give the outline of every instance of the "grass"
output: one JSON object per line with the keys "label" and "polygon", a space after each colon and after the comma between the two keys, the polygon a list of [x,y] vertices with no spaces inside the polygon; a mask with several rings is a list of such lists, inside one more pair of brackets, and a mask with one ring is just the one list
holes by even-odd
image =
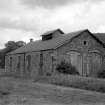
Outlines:
{"label": "grass", "polygon": [[105,80],[103,79],[94,78],[90,78],[78,76],[69,75],[59,74],[55,74],[55,75],[50,76],[52,77],[43,77],[38,81],[41,82],[45,82],[57,85],[63,86],[76,88],[88,90],[100,92],[105,92]]}
{"label": "grass", "polygon": [[[37,81],[42,82],[46,82],[52,84],[63,86],[76,88],[88,90],[94,91],[101,92],[105,93],[105,81],[104,79],[92,78],[83,77],[76,75],[70,75],[64,74],[66,75],[59,73],[57,74],[55,74],[51,76],[43,77],[45,76],[38,78],[39,79],[35,80],[35,82]],[[4,74],[0,76],[2,77],[11,77],[18,78],[22,78],[22,77],[13,73],[9,74],[11,73],[4,73]],[[24,78],[23,76],[23,79],[30,79],[26,77]]]}
{"label": "grass", "polygon": [[72,105],[104,105],[105,103],[105,94],[103,94],[95,92],[91,92],[83,90],[71,88],[62,87],[48,84],[42,83],[44,84],[37,82],[32,82],[32,80],[25,80],[17,78],[5,77],[1,77],[0,80],[0,91],[4,91],[5,93],[6,89],[9,93],[10,94],[2,94],[2,98],[0,98],[0,105],[69,105],[67,104]]}

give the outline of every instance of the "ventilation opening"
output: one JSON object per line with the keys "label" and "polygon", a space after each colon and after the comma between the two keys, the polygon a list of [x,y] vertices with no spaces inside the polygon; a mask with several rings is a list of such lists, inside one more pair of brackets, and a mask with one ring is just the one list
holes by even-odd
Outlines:
{"label": "ventilation opening", "polygon": [[87,43],[87,41],[84,41],[83,44],[86,45]]}
{"label": "ventilation opening", "polygon": [[50,35],[43,35],[42,38],[43,42],[44,40],[48,40],[52,39],[52,34],[48,34]]}
{"label": "ventilation opening", "polygon": [[53,39],[51,38],[55,38],[60,36],[65,33],[61,30],[59,29],[57,29],[55,30],[49,31],[41,35],[42,37],[42,39],[43,41]]}

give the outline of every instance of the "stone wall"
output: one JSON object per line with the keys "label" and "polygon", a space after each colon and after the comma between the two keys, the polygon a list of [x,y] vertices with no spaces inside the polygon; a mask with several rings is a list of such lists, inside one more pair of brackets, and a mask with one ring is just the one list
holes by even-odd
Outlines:
{"label": "stone wall", "polygon": [[[9,55],[5,57],[5,71],[12,73],[16,73],[14,74],[19,75],[21,76],[25,74],[23,73],[24,67],[24,54],[16,54],[14,55]],[[11,60],[13,61],[10,61]],[[10,64],[11,63],[13,64]]]}
{"label": "stone wall", "polygon": [[[105,49],[101,44],[90,35],[90,33],[86,32],[85,32],[80,35],[75,37],[70,40],[65,44],[58,48],[54,50],[50,50],[35,52],[29,52],[21,54],[10,55],[6,56],[5,65],[6,63],[6,70],[12,72],[17,72],[15,73],[23,76],[25,75],[31,78],[37,78],[38,76],[45,75],[51,75],[54,73],[56,73],[56,65],[62,61],[63,60],[67,60],[65,61],[70,62],[75,65],[81,75],[87,76],[88,75],[96,75],[99,70],[103,70],[105,67],[105,57],[104,59]],[[95,64],[94,66],[94,70],[92,69],[93,67],[90,62],[97,62],[96,66]],[[10,67],[10,57],[12,57],[12,67]],[[101,67],[99,68],[97,68],[98,63],[100,64],[101,61]],[[28,60],[27,56],[30,56],[29,61]],[[71,61],[72,58],[72,63]],[[100,58],[100,62],[99,60]]]}
{"label": "stone wall", "polygon": [[[56,65],[56,61],[54,55],[55,57],[56,52],[55,54],[56,51],[50,50],[46,51],[38,52],[30,52],[23,54],[18,54],[6,56],[6,65],[5,69],[10,72],[13,72],[21,76],[26,76],[32,78],[37,78],[39,76],[43,75],[50,76],[54,71]],[[12,67],[10,67],[10,57],[12,57]],[[27,57],[30,56],[30,60],[29,63]],[[41,56],[42,54],[42,58]],[[41,66],[42,64],[42,68]]]}
{"label": "stone wall", "polygon": [[[37,77],[36,78],[39,76],[44,75],[48,76],[46,75],[51,75],[54,71],[54,56],[53,58],[54,51],[52,50],[46,50],[48,51],[34,52],[26,53],[25,58],[25,69],[27,73],[27,75],[33,78]],[[28,56],[31,55],[31,61],[30,70],[32,71],[28,72],[29,70],[27,68],[27,62],[26,57]]]}
{"label": "stone wall", "polygon": [[[67,56],[74,52],[75,53],[74,55],[79,55],[76,57],[80,57],[79,58],[78,62],[77,60],[75,60],[76,59],[78,59],[74,57],[76,56],[73,57],[72,55],[72,59],[77,62],[73,62],[74,63],[76,64],[78,71],[79,69],[80,74],[86,76],[88,73],[88,75],[92,75],[94,76],[96,75],[98,71],[103,69],[105,65],[104,63],[105,61],[104,56],[105,52],[105,48],[103,48],[103,46],[96,40],[89,34],[91,33],[85,32],[83,33],[79,36],[78,37],[74,37],[74,38],[68,41],[69,42],[63,45],[57,49],[57,61],[58,63],[61,62],[62,59],[66,59],[65,60],[70,62],[70,60],[69,60],[71,56]],[[99,70],[96,65],[94,65],[95,66],[97,67],[94,67],[95,70],[93,71],[95,72],[90,72],[94,69],[92,68],[93,65],[91,65],[90,62],[95,62],[93,63],[97,62],[98,65],[99,61],[100,60],[98,60],[100,55],[102,57],[100,59],[102,59],[101,68],[99,68]],[[99,56],[96,56],[95,56],[96,54],[99,55]],[[87,74],[85,73],[87,70]],[[92,56],[94,55],[94,57]],[[83,73],[84,71],[84,75]]]}
{"label": "stone wall", "polygon": [[[28,77],[34,78],[38,78],[37,77],[40,73],[40,65],[39,67],[40,63],[40,52],[32,52],[30,53],[26,53],[25,58],[25,72],[27,73]],[[28,67],[26,57],[30,55],[31,57],[31,64],[30,62],[31,66],[30,64],[30,70],[28,70],[27,65]]]}

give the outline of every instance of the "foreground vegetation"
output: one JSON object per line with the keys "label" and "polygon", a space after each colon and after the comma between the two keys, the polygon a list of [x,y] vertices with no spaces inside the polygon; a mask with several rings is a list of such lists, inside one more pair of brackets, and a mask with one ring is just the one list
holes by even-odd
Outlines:
{"label": "foreground vegetation", "polygon": [[40,77],[42,78],[38,81],[41,82],[46,82],[52,84],[59,85],[63,86],[76,88],[88,90],[100,92],[104,92],[103,93],[105,92],[105,80],[104,79],[92,78],[87,77],[83,77],[76,75],[70,75],[59,73],[57,74],[55,74],[51,76],[47,77]]}
{"label": "foreground vegetation", "polygon": [[[55,73],[55,74],[47,76],[42,76],[35,79],[33,78],[31,79],[35,81],[34,82],[38,81],[38,82],[51,84],[58,85],[66,87],[70,87],[75,88],[83,89],[87,90],[100,92],[105,93],[105,79],[94,78],[88,77],[84,77],[77,75],[71,75],[59,73]],[[17,78],[26,79],[30,79],[30,77],[25,76],[24,78],[22,75],[22,77],[17,74],[11,73],[12,74],[8,73],[4,73],[4,74],[0,76],[2,77],[10,77]]]}
{"label": "foreground vegetation", "polygon": [[31,80],[25,80],[17,78],[5,77],[0,77],[0,105],[105,105],[105,94],[94,92],[87,91],[78,89],[62,87],[53,85],[46,84],[44,83],[34,82]]}

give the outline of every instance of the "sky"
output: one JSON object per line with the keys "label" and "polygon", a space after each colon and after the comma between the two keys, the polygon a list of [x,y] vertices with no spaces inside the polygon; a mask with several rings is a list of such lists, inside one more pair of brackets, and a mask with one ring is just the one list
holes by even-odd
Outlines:
{"label": "sky", "polygon": [[40,39],[40,35],[47,31],[59,28],[65,32],[65,33],[69,33],[70,32],[84,29],[88,29],[92,32],[99,32],[104,33],[105,31],[105,0],[0,0],[0,49],[4,47],[4,44],[8,41],[18,41],[23,40],[21,41],[29,42],[29,39],[32,38],[35,40],[36,40]]}

